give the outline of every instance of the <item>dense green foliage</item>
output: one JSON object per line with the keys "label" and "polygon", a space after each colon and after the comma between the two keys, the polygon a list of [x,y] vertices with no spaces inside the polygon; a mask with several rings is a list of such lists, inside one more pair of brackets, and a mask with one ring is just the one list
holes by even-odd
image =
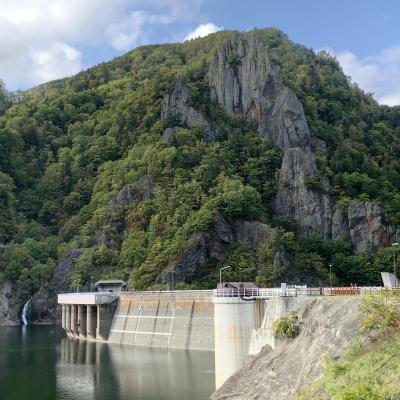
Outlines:
{"label": "dense green foliage", "polygon": [[292,338],[296,337],[299,333],[299,327],[297,323],[297,317],[293,314],[285,317],[280,317],[274,321],[273,320],[272,327],[272,334],[277,337]]}
{"label": "dense green foliage", "polygon": [[[6,245],[1,251],[0,274],[15,281],[23,292],[33,292],[49,277],[59,256],[67,249],[85,248],[77,264],[73,280],[85,285],[91,277],[118,277],[130,280],[131,286],[142,288],[152,286],[157,275],[175,261],[190,244],[197,233],[210,227],[219,213],[229,222],[245,219],[267,222],[279,228],[279,234],[273,243],[263,243],[256,252],[233,243],[226,259],[237,267],[229,272],[231,279],[244,278],[270,285],[285,276],[295,282],[328,283],[328,264],[334,264],[334,282],[366,284],[378,283],[381,259],[391,266],[389,250],[381,250],[375,258],[362,254],[354,256],[348,244],[336,242],[324,243],[319,237],[298,238],[294,221],[272,218],[271,207],[277,184],[276,174],[281,162],[281,151],[257,133],[254,124],[239,117],[225,115],[210,99],[206,76],[209,64],[217,50],[233,33],[225,30],[209,37],[179,44],[140,47],[124,56],[81,73],[75,77],[53,82],[12,97],[0,86],[0,242]],[[400,109],[379,106],[371,97],[349,83],[335,60],[326,54],[318,54],[292,42],[276,28],[253,32],[268,46],[272,57],[281,67],[285,81],[301,99],[312,131],[327,143],[327,154],[317,154],[321,175],[309,184],[318,187],[318,179],[326,175],[332,182],[332,196],[345,204],[352,198],[375,200],[384,205],[393,224],[400,222],[400,144]],[[192,105],[206,115],[218,129],[218,137],[211,143],[205,139],[201,128],[188,129],[174,121],[162,121],[160,111],[162,98],[177,76],[190,88]],[[276,251],[286,251],[293,261],[284,272],[271,268]],[[216,284],[218,262],[211,259],[208,273],[202,281],[190,283],[208,288]],[[177,126],[172,143],[168,146],[160,137],[167,126]],[[115,200],[125,187],[133,197],[128,204]],[[232,64],[237,61],[232,53]]]}

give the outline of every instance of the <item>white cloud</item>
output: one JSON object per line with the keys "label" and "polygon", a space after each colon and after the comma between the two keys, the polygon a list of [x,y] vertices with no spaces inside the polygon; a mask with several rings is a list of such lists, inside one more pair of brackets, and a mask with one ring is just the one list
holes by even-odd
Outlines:
{"label": "white cloud", "polygon": [[84,47],[109,46],[113,49],[120,52],[128,50],[135,46],[148,42],[149,38],[148,33],[161,25],[165,26],[182,21],[191,22],[198,17],[198,10],[204,0],[34,0],[0,0],[1,7],[0,20],[0,79],[4,80],[8,86],[15,87],[19,85],[26,86],[33,85],[44,81],[74,74],[83,68],[81,49]]}
{"label": "white cloud", "polygon": [[43,49],[32,49],[29,54],[32,62],[32,73],[36,81],[43,82],[59,78],[60,76],[67,76],[78,72],[82,69],[81,52],[69,45],[61,42],[55,42]]}
{"label": "white cloud", "polygon": [[396,45],[385,49],[377,54],[363,58],[359,58],[353,53],[348,51],[337,53],[336,57],[340,63],[346,75],[350,76],[353,82],[355,82],[364,90],[373,94],[380,104],[384,104],[392,106],[400,104],[400,45]]}
{"label": "white cloud", "polygon": [[207,23],[205,24],[201,24],[196,27],[193,31],[189,33],[184,37],[184,41],[189,40],[200,37],[203,37],[216,32],[223,29],[212,23]]}

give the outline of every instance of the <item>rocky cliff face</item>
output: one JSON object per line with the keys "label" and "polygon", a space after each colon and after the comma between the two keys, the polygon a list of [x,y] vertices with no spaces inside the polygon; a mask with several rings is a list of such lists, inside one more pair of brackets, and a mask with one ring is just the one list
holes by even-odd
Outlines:
{"label": "rocky cliff face", "polygon": [[332,240],[350,240],[354,248],[355,252],[368,252],[376,248],[388,246],[395,235],[395,228],[388,225],[386,214],[383,208],[377,204],[369,202],[361,202],[354,199],[346,209],[337,205],[333,218],[332,229]]}
{"label": "rocky cliff face", "polygon": [[227,42],[219,51],[209,70],[209,82],[211,89],[211,95],[227,113],[241,114],[257,121],[259,132],[269,137],[275,144],[284,149],[296,147],[303,147],[309,144],[310,134],[301,104],[293,92],[283,85],[279,68],[271,63],[265,46],[252,36],[244,35],[237,35],[233,39]]}
{"label": "rocky cliff face", "polygon": [[271,63],[266,48],[255,37],[246,35],[237,35],[222,47],[210,67],[209,74],[209,80],[212,98],[216,100],[226,112],[239,114],[254,119],[258,125],[258,131],[269,138],[284,151],[283,160],[281,170],[281,184],[275,203],[275,211],[277,215],[294,218],[298,222],[301,233],[306,234],[316,232],[328,240],[330,233],[330,211],[329,196],[307,187],[306,180],[316,175],[317,169],[312,143],[316,143],[310,133],[301,103],[293,92],[283,84],[279,68]]}
{"label": "rocky cliff face", "polygon": [[70,291],[70,279],[74,269],[74,264],[82,253],[83,249],[74,249],[66,252],[61,259],[54,271],[51,281],[43,285],[41,289],[32,297],[31,308],[31,320],[50,322],[56,322],[60,318],[57,302],[57,294]]}
{"label": "rocky cliff face", "polygon": [[223,261],[231,243],[235,242],[239,242],[249,247],[256,247],[265,240],[270,240],[274,237],[276,233],[275,229],[267,225],[257,221],[238,221],[233,225],[228,224],[221,216],[217,216],[214,224],[209,230],[195,234],[191,239],[191,244],[178,260],[171,265],[168,269],[158,276],[157,283],[170,284],[172,281],[177,282],[191,282],[203,276],[207,273],[208,263],[211,258],[218,261]]}
{"label": "rocky cliff face", "polygon": [[[190,128],[197,126],[201,126],[204,127],[206,139],[210,141],[215,140],[216,131],[209,122],[204,118],[202,114],[195,110],[189,103],[190,92],[188,87],[180,80],[175,80],[170,91],[166,92],[162,103],[161,114],[161,118],[168,123],[176,120]],[[164,135],[169,142],[172,138],[172,132],[167,128]]]}
{"label": "rocky cliff face", "polygon": [[6,281],[0,284],[0,325],[13,325],[19,323],[19,305],[15,301],[15,291],[11,282],[10,281]]}
{"label": "rocky cliff face", "polygon": [[[351,240],[355,251],[367,251],[374,247],[381,247],[389,244],[394,230],[387,226],[384,210],[376,204],[355,202],[346,210],[337,205],[332,216],[331,212],[332,202],[328,195],[329,183],[327,179],[318,178],[318,171],[315,159],[315,152],[326,152],[326,146],[324,142],[314,137],[309,129],[302,105],[294,93],[284,85],[279,68],[271,62],[267,49],[254,35],[236,34],[233,38],[224,44],[218,52],[210,66],[208,74],[211,98],[218,103],[225,112],[237,114],[256,120],[259,132],[267,137],[284,151],[280,174],[280,184],[276,197],[274,210],[275,215],[289,217],[296,220],[301,234],[319,233],[324,239]],[[215,131],[207,120],[189,104],[190,91],[181,81],[177,80],[170,91],[165,94],[162,106],[162,119],[177,118],[182,123],[190,127],[202,125],[212,140]],[[173,129],[167,127],[162,138],[168,144],[172,143]],[[320,180],[320,186],[317,190],[309,182],[316,178]]]}

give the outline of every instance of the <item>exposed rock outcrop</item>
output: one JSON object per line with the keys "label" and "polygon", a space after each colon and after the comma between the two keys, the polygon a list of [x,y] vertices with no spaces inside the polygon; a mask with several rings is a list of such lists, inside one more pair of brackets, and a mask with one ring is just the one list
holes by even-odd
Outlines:
{"label": "exposed rock outcrop", "polygon": [[180,80],[178,79],[174,81],[172,89],[164,94],[161,111],[161,117],[164,121],[177,120],[184,124],[190,128],[197,126],[204,127],[206,139],[210,141],[215,140],[216,131],[209,122],[204,118],[202,114],[195,110],[189,103],[190,92],[188,87]]}
{"label": "exposed rock outcrop", "polygon": [[386,215],[384,209],[378,204],[369,202],[363,203],[354,199],[350,204],[348,210],[348,216],[349,230],[351,241],[356,252],[365,251],[370,251],[375,248],[388,246],[390,243],[391,233],[393,229],[387,225]]}
{"label": "exposed rock outcrop", "polygon": [[42,288],[32,297],[31,308],[31,320],[36,321],[56,322],[59,318],[57,302],[57,294],[70,291],[70,279],[74,269],[74,264],[82,253],[84,249],[75,249],[66,252],[63,256],[53,272],[53,276],[50,282],[46,284],[43,284]]}
{"label": "exposed rock outcrop", "polygon": [[106,221],[96,233],[96,242],[98,245],[105,244],[111,249],[117,250],[122,242],[127,232],[127,226],[126,219],[128,208],[135,203],[139,203],[153,199],[155,195],[155,187],[153,179],[150,175],[144,175],[130,185],[124,185],[117,195],[108,202],[108,213]]}
{"label": "exposed rock outcrop", "polygon": [[12,283],[7,280],[5,282],[0,284],[0,325],[13,325],[19,323],[18,310],[19,312],[19,305],[15,303],[15,292]]}
{"label": "exposed rock outcrop", "polygon": [[348,222],[348,214],[346,209],[338,204],[337,203],[332,219],[332,240],[342,241],[346,241],[350,238]]}
{"label": "exposed rock outcrop", "polygon": [[[275,201],[275,211],[276,215],[289,217],[294,219],[298,222],[301,234],[319,233],[324,239],[330,239],[330,226],[331,222],[330,211],[330,201],[328,196],[314,189],[310,188],[307,184],[307,179],[316,175],[318,171],[315,162],[315,157],[309,148],[292,148],[285,151],[280,172],[280,187],[277,193]],[[322,182],[325,190],[328,190],[329,185],[328,182]]]}
{"label": "exposed rock outcrop", "polygon": [[212,96],[226,112],[240,114],[255,119],[258,124],[259,132],[269,137],[275,144],[284,149],[288,148],[305,146],[309,143],[310,133],[305,119],[302,105],[292,91],[283,85],[281,75],[278,67],[272,64],[269,58],[266,47],[253,36],[239,34],[223,45],[209,69],[209,80]]}
{"label": "exposed rock outcrop", "polygon": [[395,236],[395,228],[389,225],[387,219],[385,211],[380,205],[370,202],[363,202],[356,200],[352,200],[347,208],[337,205],[332,219],[332,240],[350,241],[355,252],[369,252],[377,248],[388,246]]}
{"label": "exposed rock outcrop", "polygon": [[173,140],[175,131],[174,130],[174,129],[169,127],[165,129],[162,136],[162,140],[165,144],[170,145],[171,145]]}
{"label": "exposed rock outcrop", "polygon": [[[279,188],[275,204],[276,215],[293,218],[298,222],[301,234],[316,232],[326,239],[330,237],[330,213],[329,196],[306,186],[306,179],[316,176],[317,170],[313,151],[323,149],[323,142],[312,138],[301,103],[293,92],[283,84],[279,68],[271,62],[266,48],[255,36],[238,34],[220,49],[209,69],[209,81],[212,96],[226,112],[240,114],[254,119],[258,125],[258,131],[269,138],[284,151],[281,173],[282,184]],[[328,187],[328,182],[323,183]]]}
{"label": "exposed rock outcrop", "polygon": [[238,221],[233,226],[227,223],[224,218],[218,215],[214,224],[209,230],[195,234],[191,239],[191,244],[181,257],[163,273],[159,275],[156,281],[158,283],[168,284],[172,282],[191,282],[205,275],[208,271],[209,260],[213,259],[219,261],[223,261],[231,243],[235,242],[239,242],[249,247],[256,247],[265,240],[270,240],[275,236],[276,231],[268,225],[255,221]]}

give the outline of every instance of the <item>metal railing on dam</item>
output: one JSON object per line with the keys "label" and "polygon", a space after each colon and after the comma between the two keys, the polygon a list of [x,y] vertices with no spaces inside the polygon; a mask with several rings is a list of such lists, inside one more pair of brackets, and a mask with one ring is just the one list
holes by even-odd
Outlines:
{"label": "metal railing on dam", "polygon": [[120,296],[121,298],[132,297],[132,296],[137,297],[149,298],[152,297],[157,297],[161,299],[166,297],[170,298],[181,299],[191,299],[189,300],[198,299],[204,300],[208,299],[212,299],[214,295],[214,290],[173,290],[171,291],[128,291],[122,292]]}
{"label": "metal railing on dam", "polygon": [[216,298],[227,297],[225,298],[234,297],[239,297],[245,299],[266,299],[277,297],[297,297],[301,296],[305,297],[324,296],[349,296],[370,295],[374,295],[390,291],[400,291],[400,288],[395,288],[387,289],[383,287],[322,287],[318,288],[242,288],[244,289],[231,288],[217,289],[213,290],[213,297]]}

